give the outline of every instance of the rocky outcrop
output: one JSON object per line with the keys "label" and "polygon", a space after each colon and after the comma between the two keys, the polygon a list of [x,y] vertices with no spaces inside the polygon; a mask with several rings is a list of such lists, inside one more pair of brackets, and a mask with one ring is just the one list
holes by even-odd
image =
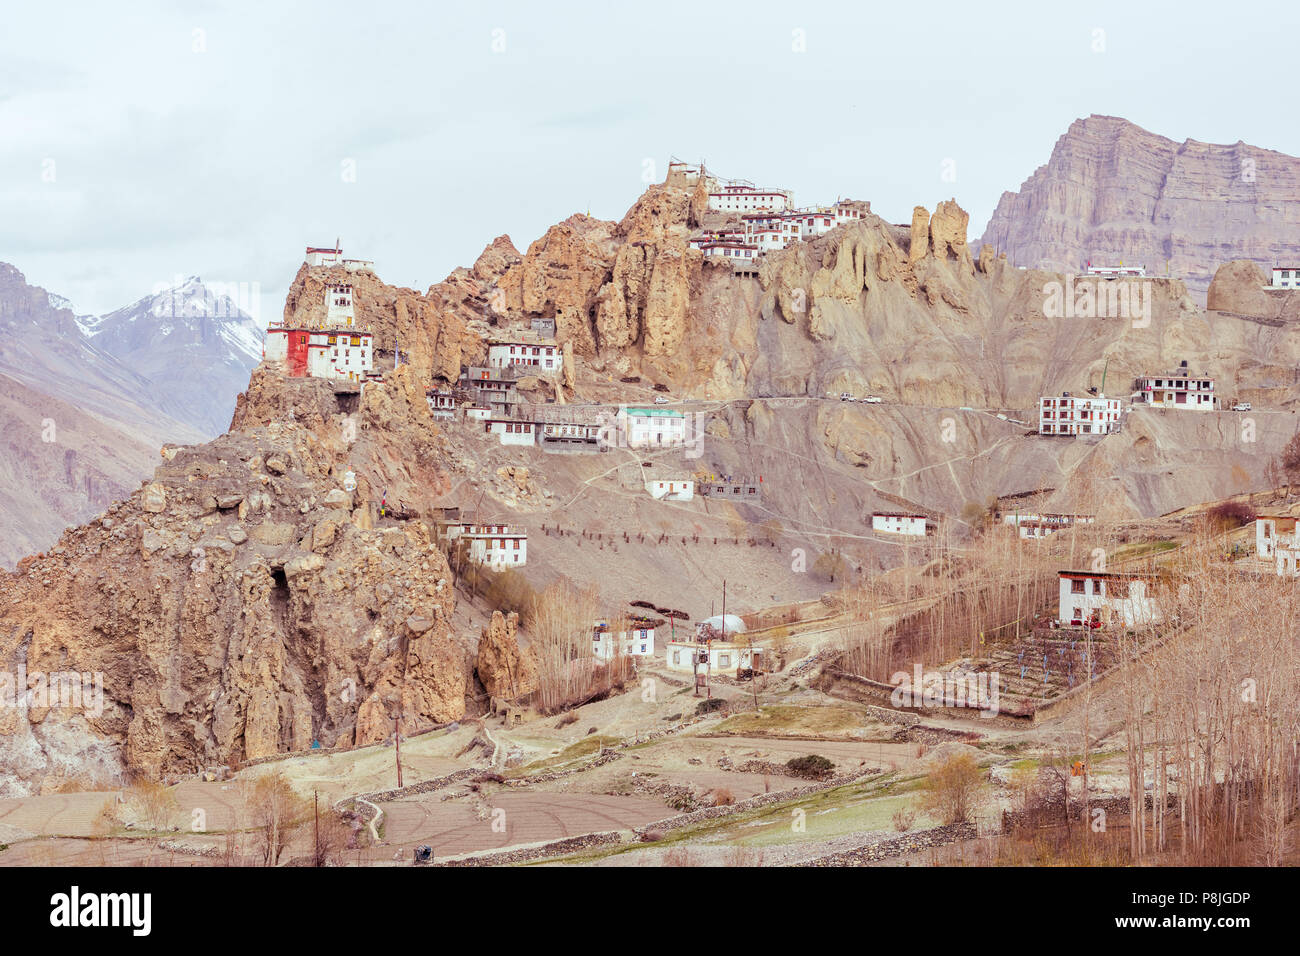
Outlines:
{"label": "rocky outcrop", "polygon": [[497,283],[503,294],[504,308],[515,315],[555,317],[557,325],[556,341],[570,341],[578,355],[589,356],[595,354],[596,342],[590,317],[594,314],[598,292],[606,280],[615,257],[614,224],[575,214],[549,229],[544,236],[531,244],[519,263],[509,268]]}
{"label": "rocky outcrop", "polygon": [[1204,301],[1211,277],[1222,262],[1246,258],[1262,266],[1300,258],[1300,159],[1241,143],[1218,145],[1189,140],[1180,143],[1149,132],[1121,118],[1095,115],[1075,121],[1057,142],[1049,161],[1025,181],[1018,192],[1004,193],[981,239],[1008,255],[1013,264],[1065,272],[1080,272],[1087,262],[1145,264],[1150,272],[1182,278],[1197,301]]}
{"label": "rocky outcrop", "polygon": [[970,216],[953,200],[939,202],[929,224],[930,244],[930,254],[937,258],[944,259],[951,258],[956,259],[967,273],[974,270],[967,240],[967,230]]}
{"label": "rocky outcrop", "polygon": [[1255,262],[1247,260],[1234,260],[1219,267],[1209,287],[1206,306],[1211,310],[1220,311],[1278,321],[1294,321],[1300,318],[1300,293],[1292,290],[1271,290],[1265,288],[1271,280]]}
{"label": "rocky outcrop", "polygon": [[[0,786],[14,792],[134,773],[161,775],[290,751],[379,741],[392,732],[392,718],[401,714],[405,731],[458,718],[465,713],[466,655],[451,633],[453,591],[427,503],[447,489],[441,446],[413,370],[407,365],[367,388],[358,409],[341,408],[328,382],[285,379],[266,367],[257,369],[230,433],[206,445],[167,448],[152,481],[95,521],[68,531],[48,555],[22,561],[16,573],[0,578],[0,657],[11,672],[21,662],[29,676],[76,671],[103,691],[98,705],[0,710]],[[406,520],[377,514],[381,488]],[[355,476],[355,491],[342,487],[347,471]]]}
{"label": "rocky outcrop", "polygon": [[504,616],[498,611],[494,611],[487,628],[483,629],[477,650],[476,673],[488,696],[509,700],[516,700],[526,697],[538,688],[538,668],[535,651],[531,647],[524,651],[520,650],[517,639],[518,614],[512,612]]}
{"label": "rocky outcrop", "polygon": [[469,271],[472,278],[481,282],[492,282],[498,280],[512,267],[518,264],[522,258],[507,234],[496,237],[490,245],[486,247]]}

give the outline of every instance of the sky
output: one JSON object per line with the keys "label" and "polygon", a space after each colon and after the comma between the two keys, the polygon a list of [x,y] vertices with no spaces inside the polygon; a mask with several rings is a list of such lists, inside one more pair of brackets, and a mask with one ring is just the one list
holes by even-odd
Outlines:
{"label": "sky", "polygon": [[262,317],[277,316],[306,246],[341,244],[348,257],[372,259],[383,281],[422,290],[474,259],[497,235],[508,234],[522,252],[550,226],[576,212],[619,220],[649,182],[662,180],[670,156],[706,163],[715,174],[791,189],[800,205],[862,198],[890,222],[910,222],[912,207],[954,198],[971,214],[971,241],[977,240],[1002,192],[1019,188],[1074,120],[1095,113],[1121,116],[1169,139],[1251,144],[1300,156],[1300,125],[1290,113],[1300,3],[1119,3],[733,3],[419,2],[46,2],[7,6],[0,35],[0,258],[86,314],[103,314],[188,275],[260,292]]}

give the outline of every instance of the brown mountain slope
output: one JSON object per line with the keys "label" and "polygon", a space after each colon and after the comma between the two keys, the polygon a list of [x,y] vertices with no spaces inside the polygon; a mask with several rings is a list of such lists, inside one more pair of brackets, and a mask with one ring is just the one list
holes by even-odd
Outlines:
{"label": "brown mountain slope", "polygon": [[[48,788],[68,777],[112,777],[125,771],[174,772],[310,746],[382,739],[390,727],[388,711],[404,710],[407,729],[463,715],[467,683],[464,651],[449,638],[453,600],[445,561],[432,544],[430,523],[377,518],[379,486],[430,495],[446,491],[439,437],[409,368],[367,388],[360,410],[346,415],[325,382],[284,379],[260,370],[238,412],[250,423],[206,445],[169,449],[152,482],[97,520],[66,533],[46,557],[23,559],[16,573],[0,577],[0,658],[32,675],[74,671],[102,677],[102,706],[0,709],[0,792]],[[253,415],[294,405],[299,420],[252,425]],[[340,487],[348,469],[358,476],[354,494]]]}
{"label": "brown mountain slope", "polygon": [[147,382],[82,335],[70,310],[53,307],[46,290],[28,284],[19,270],[0,262],[0,427],[5,453],[0,478],[0,564],[11,567],[21,557],[48,546],[66,526],[89,519],[137,484],[157,462],[158,448],[166,441],[196,441],[199,432],[151,406]]}

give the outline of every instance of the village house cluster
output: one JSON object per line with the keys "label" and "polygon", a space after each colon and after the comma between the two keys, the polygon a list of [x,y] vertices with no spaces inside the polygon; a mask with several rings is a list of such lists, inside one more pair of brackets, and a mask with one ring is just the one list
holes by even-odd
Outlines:
{"label": "village house cluster", "polygon": [[[1091,388],[1086,396],[1064,392],[1059,396],[1043,396],[1039,402],[1038,433],[1042,435],[1107,435],[1120,431],[1125,410],[1120,399],[1109,398]],[[1215,411],[1220,409],[1214,378],[1206,375],[1191,375],[1187,360],[1182,360],[1176,370],[1159,374],[1143,374],[1136,379],[1128,410],[1141,407],[1201,411]],[[1249,410],[1249,404],[1233,405],[1233,411]]]}
{"label": "village house cluster", "polygon": [[728,224],[704,230],[689,240],[691,247],[701,250],[705,255],[726,258],[738,266],[751,265],[765,253],[786,248],[797,241],[811,239],[829,232],[837,226],[859,220],[870,211],[870,203],[844,199],[828,206],[796,207],[791,190],[782,188],[760,187],[747,180],[722,180],[709,175],[704,167],[674,161],[669,164],[668,184],[686,187],[696,185],[702,177],[708,189],[708,209],[727,218]]}

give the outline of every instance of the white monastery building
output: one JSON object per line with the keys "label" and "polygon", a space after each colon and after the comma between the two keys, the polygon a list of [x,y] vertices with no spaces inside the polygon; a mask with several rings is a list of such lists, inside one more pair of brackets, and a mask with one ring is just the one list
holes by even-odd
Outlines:
{"label": "white monastery building", "polygon": [[373,272],[373,260],[349,259],[344,257],[338,244],[333,248],[307,247],[304,260],[305,264],[310,267],[342,267],[351,272]]}
{"label": "white monastery building", "polygon": [[768,210],[780,212],[793,207],[792,194],[789,190],[758,188],[751,183],[736,182],[722,186],[721,191],[709,192],[708,205],[709,210],[744,213]]}
{"label": "white monastery building", "polygon": [[1099,435],[1110,434],[1119,430],[1121,422],[1121,403],[1119,399],[1112,399],[1101,396],[1073,396],[1066,392],[1061,397],[1044,397],[1039,400],[1039,435]]}
{"label": "white monastery building", "polygon": [[290,377],[317,377],[345,381],[362,381],[373,376],[373,334],[356,327],[351,284],[329,284],[325,289],[326,316],[320,324],[302,324],[294,326],[274,324],[267,329],[263,350],[263,360],[284,363]]}
{"label": "white monastery building", "polygon": [[1090,277],[1111,279],[1116,278],[1142,278],[1147,276],[1145,265],[1134,266],[1114,265],[1099,265],[1095,266],[1089,263],[1086,268],[1086,275]]}

